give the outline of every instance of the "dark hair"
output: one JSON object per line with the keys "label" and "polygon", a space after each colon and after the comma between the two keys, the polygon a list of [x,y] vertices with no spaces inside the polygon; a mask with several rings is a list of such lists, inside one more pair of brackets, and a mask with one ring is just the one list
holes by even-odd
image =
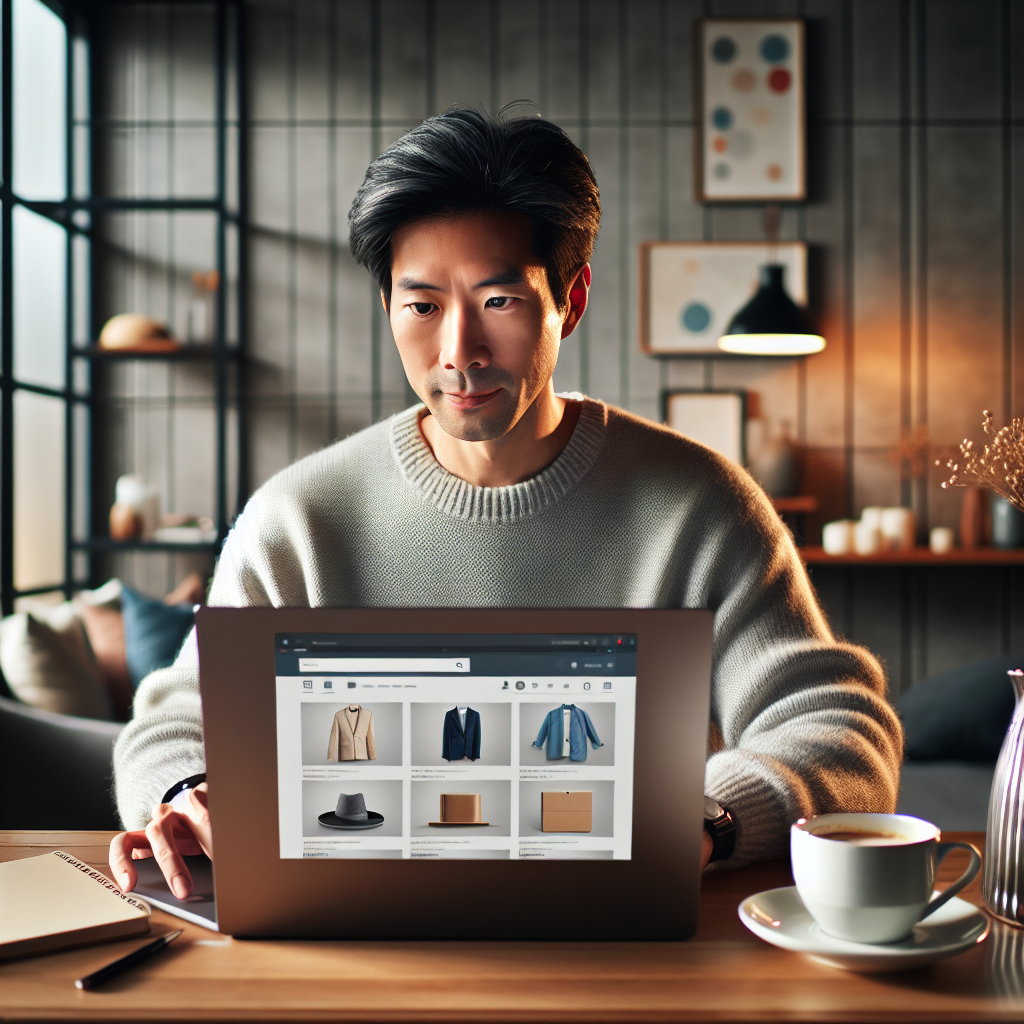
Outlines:
{"label": "dark hair", "polygon": [[540,118],[502,111],[495,117],[468,108],[449,108],[406,133],[372,162],[348,215],[350,251],[358,264],[369,270],[390,302],[391,286],[391,237],[401,225],[415,219],[484,210],[522,215],[531,225],[534,254],[545,264],[549,286],[560,309],[573,277],[590,258],[600,222],[600,198],[595,176],[585,155],[558,126]]}

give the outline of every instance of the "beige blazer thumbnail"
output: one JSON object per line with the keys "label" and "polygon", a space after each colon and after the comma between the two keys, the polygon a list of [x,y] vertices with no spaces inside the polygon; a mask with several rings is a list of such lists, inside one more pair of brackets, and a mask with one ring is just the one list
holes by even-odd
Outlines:
{"label": "beige blazer thumbnail", "polygon": [[331,761],[376,760],[376,753],[372,712],[357,705],[351,705],[337,713],[333,721],[329,743],[327,759]]}

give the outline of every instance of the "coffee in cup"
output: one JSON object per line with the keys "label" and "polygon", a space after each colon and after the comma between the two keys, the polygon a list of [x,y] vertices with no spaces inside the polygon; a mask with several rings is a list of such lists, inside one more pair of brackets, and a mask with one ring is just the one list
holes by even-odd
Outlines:
{"label": "coffee in cup", "polygon": [[[981,862],[977,849],[965,843],[939,843],[940,830],[929,822],[903,814],[835,813],[797,821],[791,828],[791,853],[794,881],[804,905],[824,932],[839,938],[868,943],[889,943],[906,938],[917,924],[966,887],[977,875]],[[940,895],[932,896],[938,862],[954,847],[969,850],[971,861],[963,875]]]}

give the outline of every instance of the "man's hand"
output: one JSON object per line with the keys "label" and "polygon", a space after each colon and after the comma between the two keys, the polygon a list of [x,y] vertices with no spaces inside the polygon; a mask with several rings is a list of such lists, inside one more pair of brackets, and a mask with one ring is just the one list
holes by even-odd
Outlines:
{"label": "man's hand", "polygon": [[172,892],[179,899],[185,899],[192,891],[193,883],[182,857],[204,853],[212,859],[213,851],[208,804],[208,784],[204,782],[189,792],[189,798],[182,810],[176,810],[169,804],[159,804],[154,806],[151,820],[144,830],[120,833],[110,842],[109,865],[114,878],[126,894],[136,886],[138,876],[132,860],[155,857]]}
{"label": "man's hand", "polygon": [[714,848],[711,836],[706,829],[702,829],[701,871],[703,871],[708,865]]}

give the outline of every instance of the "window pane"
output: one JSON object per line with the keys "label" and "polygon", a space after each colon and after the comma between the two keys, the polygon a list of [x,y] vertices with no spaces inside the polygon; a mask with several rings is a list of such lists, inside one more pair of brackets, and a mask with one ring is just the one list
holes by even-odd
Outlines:
{"label": "window pane", "polygon": [[81,198],[86,197],[90,194],[91,142],[91,128],[89,122],[90,112],[88,100],[89,94],[89,47],[83,38],[77,37],[72,40],[72,47],[74,56],[73,111],[76,124],[74,131],[74,153],[73,188],[75,196]]}
{"label": "window pane", "polygon": [[25,589],[61,583],[64,575],[65,407],[62,400],[16,390],[14,397],[14,574],[16,589]]}
{"label": "window pane", "polygon": [[39,0],[14,0],[12,41],[13,45],[13,186],[16,194],[33,199],[64,199],[66,183],[65,142],[66,63],[66,31],[63,21]]}
{"label": "window pane", "polygon": [[75,233],[72,237],[72,276],[74,303],[73,308],[73,341],[80,346],[87,345],[92,341],[91,328],[90,276],[91,246],[90,238]]}
{"label": "window pane", "polygon": [[66,232],[56,224],[22,207],[16,207],[13,212],[14,344],[14,371],[16,380],[58,388],[64,387]]}

